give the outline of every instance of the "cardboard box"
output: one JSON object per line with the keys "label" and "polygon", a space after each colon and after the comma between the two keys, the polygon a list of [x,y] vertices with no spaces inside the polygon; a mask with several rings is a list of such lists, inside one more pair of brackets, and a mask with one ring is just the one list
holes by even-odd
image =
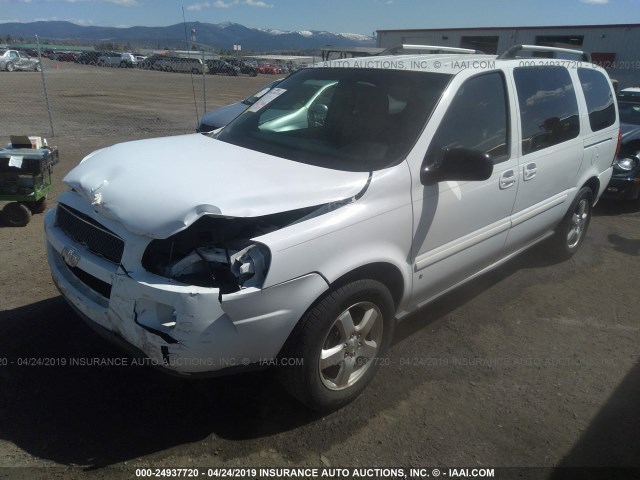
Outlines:
{"label": "cardboard box", "polygon": [[23,148],[40,149],[46,144],[46,140],[43,141],[42,137],[37,136],[15,135],[11,135],[11,144],[13,148]]}

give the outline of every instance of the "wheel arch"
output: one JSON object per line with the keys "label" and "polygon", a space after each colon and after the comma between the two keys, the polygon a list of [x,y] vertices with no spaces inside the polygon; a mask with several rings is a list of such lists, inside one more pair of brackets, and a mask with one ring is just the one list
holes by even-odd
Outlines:
{"label": "wheel arch", "polygon": [[564,217],[569,211],[572,207],[574,203],[575,199],[582,188],[586,187],[590,189],[592,193],[592,202],[591,206],[593,207],[597,202],[600,187],[600,183],[599,179],[595,176],[591,176],[581,183],[578,184],[578,188],[576,188],[574,193],[567,204],[566,211],[563,215],[563,218],[559,220],[557,225],[553,229],[557,229],[563,221]]}
{"label": "wheel arch", "polygon": [[[595,206],[599,197],[606,186],[607,185],[601,185],[601,181],[598,176],[599,173],[593,168],[588,172],[584,172],[586,173],[578,179],[581,181],[576,182],[575,196],[582,188],[587,187],[591,190],[593,198],[592,202],[592,206]],[[572,203],[574,198],[572,198],[567,209],[569,209]]]}
{"label": "wheel arch", "polygon": [[597,197],[599,192],[600,186],[600,182],[598,178],[596,177],[591,177],[581,186],[579,190],[584,187],[588,187],[591,189],[593,196],[594,201]]}
{"label": "wheel arch", "polygon": [[[391,295],[396,313],[401,305],[405,289],[404,278],[400,269],[395,265],[389,262],[379,261],[359,266],[344,274],[332,281],[323,276],[329,287],[310,303],[305,312],[298,320],[297,325],[304,317],[308,311],[312,309],[329,293],[349,283],[359,280],[371,279],[379,282],[387,288]],[[287,337],[279,353],[280,356],[286,350],[286,346],[296,329],[295,326]]]}
{"label": "wheel arch", "polygon": [[384,285],[389,291],[393,299],[396,311],[401,304],[405,291],[404,278],[397,266],[387,262],[376,262],[374,263],[366,264],[358,267],[342,275],[330,283],[330,289],[338,288],[346,284],[357,280],[368,279],[376,280]]}

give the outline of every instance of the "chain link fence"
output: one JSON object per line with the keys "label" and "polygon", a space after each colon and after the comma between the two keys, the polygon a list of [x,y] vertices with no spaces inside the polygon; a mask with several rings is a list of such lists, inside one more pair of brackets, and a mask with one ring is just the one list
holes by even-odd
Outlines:
{"label": "chain link fence", "polygon": [[156,136],[194,132],[199,119],[205,111],[239,101],[276,77],[269,75],[217,75],[189,72],[166,71],[86,65],[42,58],[42,71],[0,71],[0,102],[2,113],[0,117],[0,137],[21,134],[49,137],[73,135],[80,136],[100,135],[105,136]]}

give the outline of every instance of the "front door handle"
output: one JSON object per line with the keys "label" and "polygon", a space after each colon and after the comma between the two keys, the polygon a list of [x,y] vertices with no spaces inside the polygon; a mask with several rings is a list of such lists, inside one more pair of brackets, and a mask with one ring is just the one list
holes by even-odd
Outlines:
{"label": "front door handle", "polygon": [[537,164],[532,162],[524,166],[523,171],[523,180],[526,181],[531,179],[535,177],[537,172]]}
{"label": "front door handle", "polygon": [[500,189],[505,189],[510,187],[514,185],[516,181],[516,174],[514,170],[510,169],[505,171],[501,173],[499,181]]}

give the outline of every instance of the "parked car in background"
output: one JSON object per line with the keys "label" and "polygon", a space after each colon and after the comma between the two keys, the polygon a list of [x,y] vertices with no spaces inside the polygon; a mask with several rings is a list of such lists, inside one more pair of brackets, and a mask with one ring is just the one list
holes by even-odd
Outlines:
{"label": "parked car in background", "polygon": [[231,65],[239,68],[239,74],[245,74],[251,76],[257,76],[258,73],[255,67],[249,63],[240,59],[231,57],[233,58],[228,58],[223,60],[227,62],[227,63]]}
{"label": "parked car in background", "polygon": [[75,61],[80,64],[87,65],[97,65],[99,57],[103,54],[100,52],[91,51],[87,52],[83,52],[77,57]]}
{"label": "parked car in background", "polygon": [[[155,64],[159,61],[168,58],[166,55],[154,54],[155,55],[148,56],[141,62],[139,63],[139,67],[143,69],[155,69]],[[158,70],[160,69],[159,67]]]}
{"label": "parked car in background", "polygon": [[629,88],[626,88],[618,92],[617,98],[619,101],[636,102],[640,102],[640,87],[633,87]]}
{"label": "parked car in background", "polygon": [[240,102],[234,103],[205,113],[201,119],[196,132],[207,133],[223,127],[229,123],[268,92],[272,88],[284,79],[278,79],[266,85],[250,96]]}
{"label": "parked car in background", "polygon": [[28,56],[34,58],[38,58],[38,51],[34,49],[32,49],[18,48],[17,50],[22,52],[24,53]]}
{"label": "parked car in background", "polygon": [[233,76],[237,76],[240,72],[240,68],[236,66],[230,64],[223,60],[218,59],[214,60],[207,60],[208,73],[214,75],[219,74]]}
{"label": "parked car in background", "polygon": [[0,70],[4,70],[8,72],[12,72],[17,70],[30,71],[41,71],[41,65],[37,58],[33,58],[21,51],[10,49],[0,49]]}
{"label": "parked car in background", "polygon": [[154,69],[170,72],[178,72],[187,73],[202,74],[204,67],[202,60],[199,58],[194,58],[172,57],[167,56],[155,59],[153,66]]}
{"label": "parked car in background", "polygon": [[51,58],[51,59],[62,62],[75,62],[77,58],[78,58],[80,54],[76,52],[63,51],[61,52],[56,52]]}
{"label": "parked car in background", "polygon": [[634,90],[623,97],[634,101],[618,101],[618,108],[620,117],[621,135],[621,146],[613,165],[613,175],[602,198],[635,201],[640,205],[640,89],[625,89]]}
{"label": "parked car in background", "polygon": [[281,70],[278,66],[270,64],[260,64],[257,68],[258,73],[267,74],[282,74]]}
{"label": "parked car in background", "polygon": [[110,53],[104,53],[98,58],[97,65],[105,67],[110,67],[131,68],[137,65],[137,61],[134,55],[130,53],[108,52]]}

